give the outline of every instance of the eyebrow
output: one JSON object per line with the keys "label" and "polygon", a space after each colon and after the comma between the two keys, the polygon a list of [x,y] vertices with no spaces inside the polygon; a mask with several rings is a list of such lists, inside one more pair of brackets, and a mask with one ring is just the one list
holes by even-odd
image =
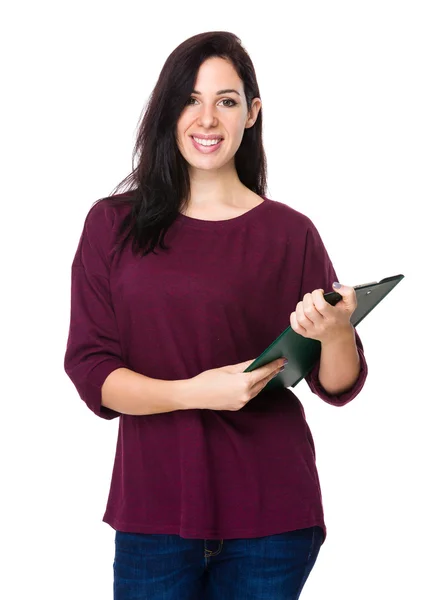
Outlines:
{"label": "eyebrow", "polygon": [[[237,90],[233,89],[223,89],[216,92],[216,95],[221,95],[226,93],[230,93],[232,92],[238,94],[240,97],[241,95]],[[195,90],[193,90],[192,93],[201,95],[201,92],[199,92]]]}

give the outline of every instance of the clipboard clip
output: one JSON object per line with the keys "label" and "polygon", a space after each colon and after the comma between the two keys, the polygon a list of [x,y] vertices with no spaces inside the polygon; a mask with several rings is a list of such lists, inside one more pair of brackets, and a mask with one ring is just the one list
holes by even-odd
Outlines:
{"label": "clipboard clip", "polygon": [[374,285],[378,283],[377,281],[372,281],[374,282],[371,282],[354,286],[354,289],[357,289],[372,285]]}

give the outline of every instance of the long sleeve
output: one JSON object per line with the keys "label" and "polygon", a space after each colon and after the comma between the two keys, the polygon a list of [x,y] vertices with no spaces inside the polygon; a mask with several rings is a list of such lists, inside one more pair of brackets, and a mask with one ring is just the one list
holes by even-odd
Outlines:
{"label": "long sleeve", "polygon": [[121,415],[117,412],[101,405],[101,388],[107,376],[115,369],[126,366],[122,359],[119,337],[111,298],[109,282],[109,259],[111,251],[112,218],[107,209],[103,210],[100,205],[95,205],[88,213],[72,265],[71,288],[71,309],[69,331],[64,363],[65,371],[75,386],[81,398],[92,411],[100,417],[109,420]]}
{"label": "long sleeve", "polygon": [[[316,289],[323,289],[325,294],[333,290],[332,285],[333,281],[339,281],[331,260],[318,231],[311,220],[306,236],[305,251],[300,296],[299,300],[303,300],[304,294],[311,293]],[[358,332],[354,329],[356,344],[360,359],[360,373],[352,388],[338,395],[329,394],[321,385],[319,380],[320,358],[305,378],[310,390],[327,403],[336,406],[343,406],[356,397],[363,387],[368,373],[368,368],[364,353],[364,348]]]}

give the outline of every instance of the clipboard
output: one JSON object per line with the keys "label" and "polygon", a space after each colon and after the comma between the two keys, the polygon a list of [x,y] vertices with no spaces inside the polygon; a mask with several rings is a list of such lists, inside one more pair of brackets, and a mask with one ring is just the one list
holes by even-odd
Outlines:
{"label": "clipboard", "polygon": [[[247,367],[244,372],[250,372],[273,361],[284,356],[289,360],[285,369],[268,382],[261,392],[284,387],[294,387],[311,371],[321,354],[321,341],[309,338],[305,338],[297,333],[289,326],[258,356],[256,360]],[[385,298],[404,277],[403,273],[377,281],[354,286],[357,298],[357,306],[350,319],[351,324],[355,327]],[[325,300],[334,307],[343,297],[337,292],[324,293]]]}

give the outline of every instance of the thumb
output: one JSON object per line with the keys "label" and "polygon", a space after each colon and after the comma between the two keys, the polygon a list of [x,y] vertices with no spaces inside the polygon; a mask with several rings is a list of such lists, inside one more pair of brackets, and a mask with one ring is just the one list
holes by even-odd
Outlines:
{"label": "thumb", "polygon": [[343,306],[348,306],[352,304],[352,300],[354,293],[354,288],[350,286],[343,285],[338,282],[333,282],[333,289],[337,292],[342,296],[342,300],[339,302],[343,302]]}
{"label": "thumb", "polygon": [[254,359],[245,361],[233,365],[229,365],[229,371],[232,373],[240,373],[242,372],[250,365],[256,360]]}

